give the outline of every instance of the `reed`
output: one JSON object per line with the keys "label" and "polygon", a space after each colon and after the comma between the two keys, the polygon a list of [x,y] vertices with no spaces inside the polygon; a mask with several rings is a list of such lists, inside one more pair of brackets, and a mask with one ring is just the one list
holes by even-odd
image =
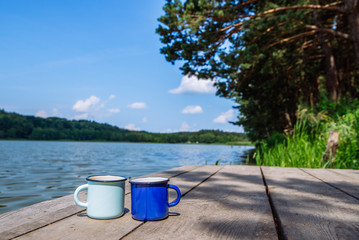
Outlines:
{"label": "reed", "polygon": [[[257,144],[256,149],[255,158],[258,165],[290,167],[317,168],[331,167],[336,168],[359,169],[359,104],[355,104],[343,111],[343,107],[335,113],[333,117],[329,116],[328,112],[322,111],[314,113],[305,108],[298,111],[298,120],[291,134],[286,135],[280,134],[274,134],[271,138]],[[331,130],[335,130],[339,131],[339,143],[335,159],[333,156],[327,163],[323,158],[323,154],[326,149],[327,141]]]}

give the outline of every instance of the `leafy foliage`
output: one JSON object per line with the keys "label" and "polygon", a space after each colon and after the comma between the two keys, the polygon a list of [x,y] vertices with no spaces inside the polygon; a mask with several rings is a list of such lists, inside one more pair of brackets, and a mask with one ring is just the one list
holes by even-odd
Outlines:
{"label": "leafy foliage", "polygon": [[[294,128],[293,133],[288,135],[278,134],[274,135],[266,141],[262,141],[257,147],[255,158],[256,158],[257,164],[264,165],[288,167],[295,167],[316,168],[327,167],[342,168],[359,169],[359,101],[355,101],[351,104],[342,104],[330,106],[326,106],[325,109],[331,108],[332,114],[336,117],[330,117],[328,111],[317,109],[316,112],[307,108],[302,108],[298,113],[298,120]],[[339,133],[339,143],[336,155],[331,161],[324,161],[323,156],[326,146],[329,134],[331,130],[337,130]]]}
{"label": "leafy foliage", "polygon": [[62,118],[42,118],[31,116],[24,116],[14,113],[8,113],[0,109],[0,139],[18,139],[41,140],[62,140],[85,141],[109,141],[132,142],[176,143],[216,143],[227,144],[249,143],[245,134],[241,133],[232,133],[215,130],[202,130],[198,132],[160,133],[150,133],[143,131],[131,131],[106,124],[83,120],[76,121],[74,120],[70,121]]}
{"label": "leafy foliage", "polygon": [[234,124],[243,125],[251,140],[256,141],[269,138],[273,133],[292,132],[297,119],[296,114],[300,102],[313,107],[323,99],[328,99],[332,102],[338,101],[340,97],[359,98],[359,27],[357,23],[359,16],[359,10],[354,0],[332,1],[321,1],[299,0],[294,1],[276,0],[272,1],[240,0],[169,0],[164,7],[165,14],[159,20],[161,25],[156,29],[164,46],[160,51],[170,63],[181,62],[183,74],[192,74],[204,79],[215,80],[215,84],[218,88],[217,94],[222,97],[233,99],[240,114]]}

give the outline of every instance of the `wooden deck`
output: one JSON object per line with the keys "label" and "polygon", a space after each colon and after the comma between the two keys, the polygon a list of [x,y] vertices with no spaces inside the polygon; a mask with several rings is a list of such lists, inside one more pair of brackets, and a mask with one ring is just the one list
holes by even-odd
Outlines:
{"label": "wooden deck", "polygon": [[153,222],[140,222],[132,219],[130,209],[130,184],[126,182],[125,215],[113,220],[96,220],[88,218],[84,209],[76,206],[71,195],[33,205],[25,208],[0,215],[0,239],[144,239],[359,239],[359,170],[349,170],[307,169],[228,165],[226,166],[186,166],[151,175],[156,176],[170,177],[170,183],[179,186],[183,195],[180,204],[170,209],[170,216],[165,220]]}

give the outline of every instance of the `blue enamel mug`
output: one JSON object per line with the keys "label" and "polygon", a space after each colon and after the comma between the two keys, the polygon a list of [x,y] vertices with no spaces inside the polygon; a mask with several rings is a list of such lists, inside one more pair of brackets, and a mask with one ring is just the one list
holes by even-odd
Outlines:
{"label": "blue enamel mug", "polygon": [[[156,177],[148,177],[144,178],[138,178],[130,180],[131,186],[131,207],[132,217],[136,220],[144,221],[159,220],[163,219],[168,217],[169,213],[168,208],[176,205],[180,202],[181,194],[180,189],[174,185],[168,184],[169,180],[168,178]],[[168,188],[172,188],[177,192],[177,196],[176,200],[170,203],[168,201]]]}
{"label": "blue enamel mug", "polygon": [[[91,218],[98,219],[111,219],[119,217],[123,215],[124,211],[125,182],[127,178],[124,177],[107,175],[103,176],[96,175],[94,176],[90,176],[86,178],[87,184],[82,185],[77,188],[74,193],[74,200],[77,205],[86,208],[87,216]],[[87,202],[81,202],[78,197],[79,192],[87,190]]]}

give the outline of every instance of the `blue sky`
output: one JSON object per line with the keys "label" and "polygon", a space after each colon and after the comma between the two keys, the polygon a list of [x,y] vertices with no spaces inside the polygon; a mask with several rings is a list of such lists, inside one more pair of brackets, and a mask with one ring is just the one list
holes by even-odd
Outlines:
{"label": "blue sky", "polygon": [[238,112],[232,109],[233,101],[215,96],[215,91],[210,81],[200,81],[182,75],[178,66],[168,63],[158,50],[163,47],[155,30],[159,24],[157,20],[163,13],[162,8],[166,0],[134,0],[130,1],[118,0],[0,0],[0,108],[8,112],[45,117],[53,116],[70,119],[85,119],[113,125],[123,128],[153,132],[195,131],[203,129],[217,129],[227,131],[242,132],[242,128],[233,125],[227,122],[235,120]]}

